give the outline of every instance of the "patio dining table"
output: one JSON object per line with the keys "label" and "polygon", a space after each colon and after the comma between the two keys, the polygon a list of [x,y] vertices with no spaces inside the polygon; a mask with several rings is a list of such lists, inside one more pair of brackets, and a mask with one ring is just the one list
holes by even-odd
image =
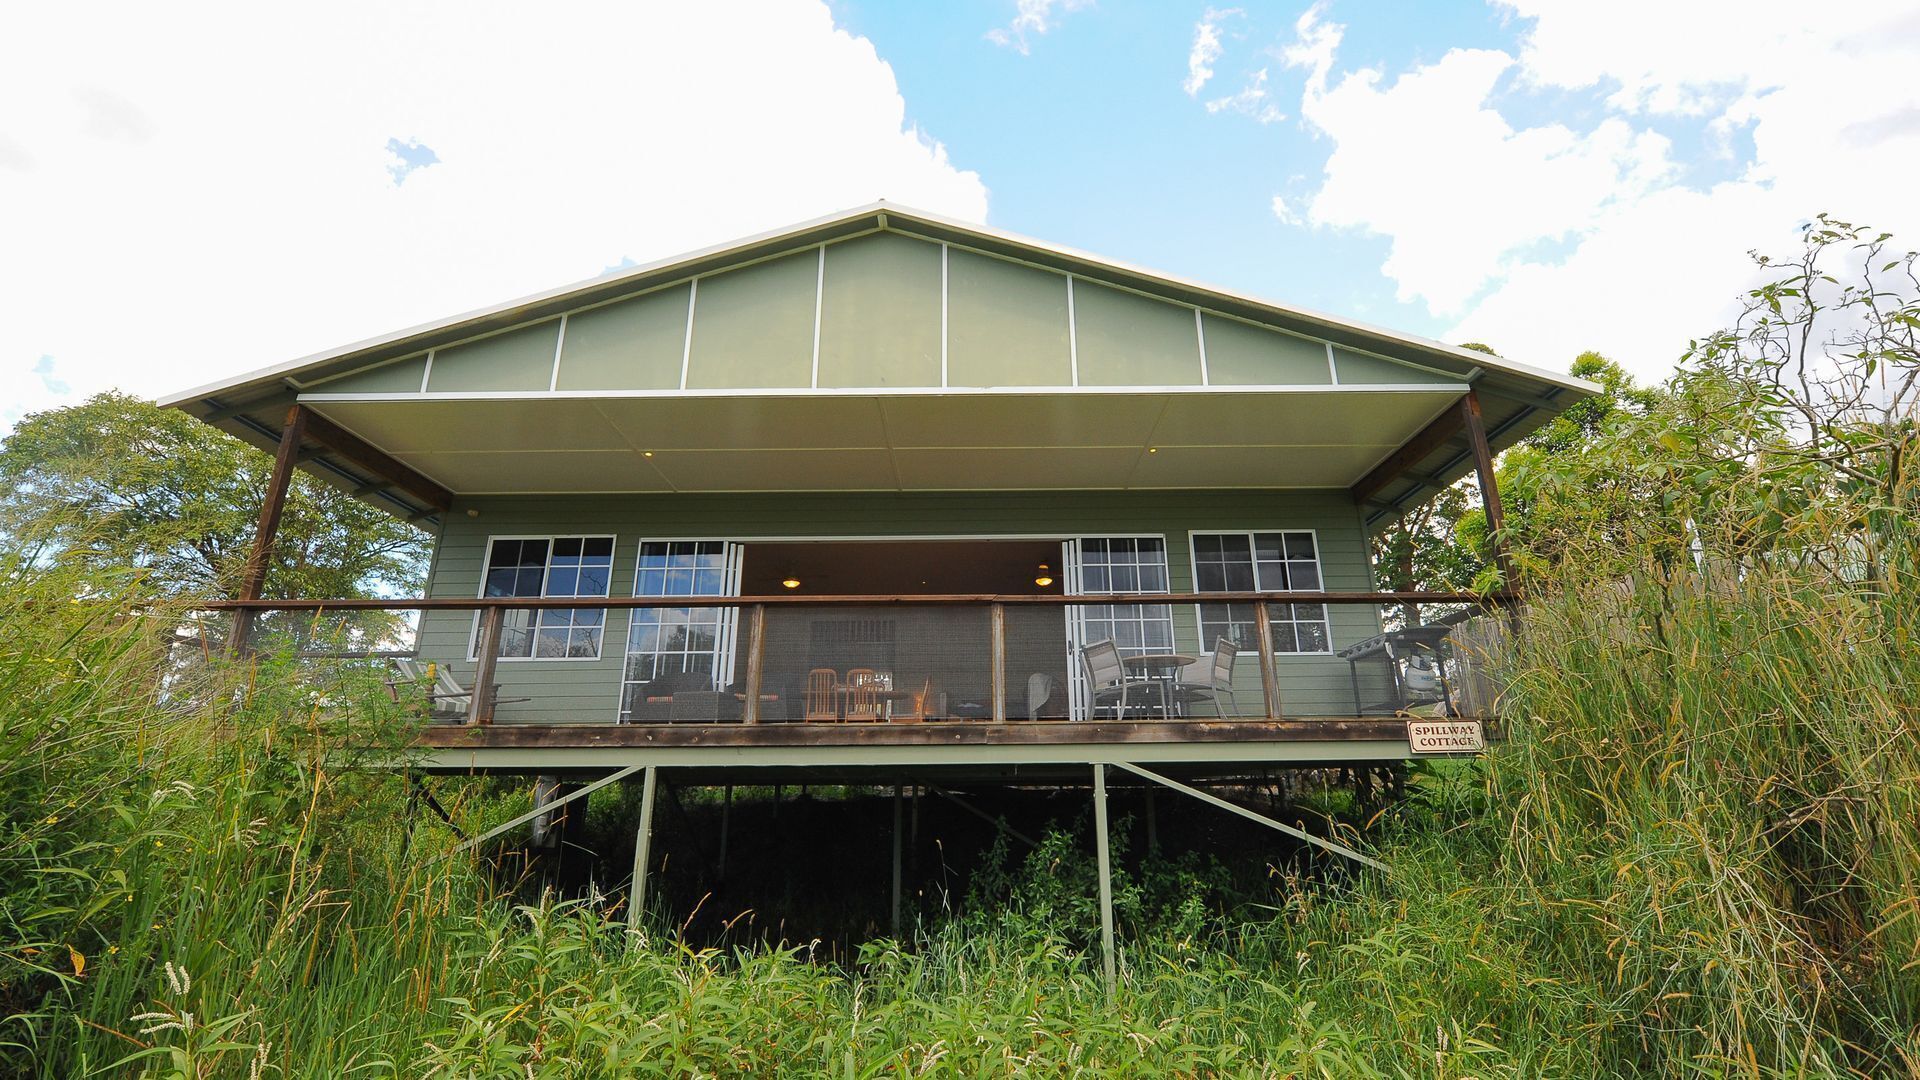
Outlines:
{"label": "patio dining table", "polygon": [[1177,680],[1180,670],[1199,661],[1199,656],[1176,653],[1161,653],[1129,656],[1123,656],[1122,663],[1128,668],[1141,672],[1144,680],[1151,682],[1159,688],[1161,699],[1161,714],[1169,719],[1175,717]]}

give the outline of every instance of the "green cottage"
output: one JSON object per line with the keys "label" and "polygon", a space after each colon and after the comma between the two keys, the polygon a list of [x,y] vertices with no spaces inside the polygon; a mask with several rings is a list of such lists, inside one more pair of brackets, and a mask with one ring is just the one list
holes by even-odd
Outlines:
{"label": "green cottage", "polygon": [[[1178,786],[1290,766],[1398,762],[1421,750],[1408,717],[1491,720],[1459,618],[1408,627],[1383,622],[1384,610],[1485,599],[1373,593],[1367,537],[1440,487],[1478,469],[1491,519],[1499,519],[1491,457],[1596,388],[1507,360],[1269,302],[883,202],[320,354],[176,395],[165,403],[279,454],[278,484],[298,467],[437,532],[426,597],[386,603],[421,611],[416,660],[441,679],[417,765],[430,771],[488,770],[598,780],[677,769],[686,782],[900,782],[905,775],[1104,784],[1110,767]],[[258,572],[236,610],[353,606],[316,597],[258,601]],[[263,515],[260,553],[272,542],[280,487]]]}

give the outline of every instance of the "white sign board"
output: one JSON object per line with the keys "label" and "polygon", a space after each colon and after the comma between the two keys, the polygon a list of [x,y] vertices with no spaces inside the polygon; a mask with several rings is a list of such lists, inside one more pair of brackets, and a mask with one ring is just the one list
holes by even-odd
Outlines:
{"label": "white sign board", "polygon": [[1408,738],[1412,753],[1419,754],[1465,753],[1482,751],[1485,745],[1482,724],[1480,720],[1417,720],[1407,722]]}

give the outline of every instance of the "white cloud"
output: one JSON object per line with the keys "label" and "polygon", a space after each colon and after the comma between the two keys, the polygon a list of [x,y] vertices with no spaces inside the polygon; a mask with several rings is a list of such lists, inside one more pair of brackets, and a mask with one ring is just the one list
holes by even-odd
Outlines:
{"label": "white cloud", "polygon": [[[882,197],[967,219],[984,220],[988,195],[978,175],[954,166],[944,147],[910,125],[892,71],[868,41],[837,29],[824,4],[686,5],[646,9],[615,3],[540,22],[515,4],[444,3],[396,8],[363,0],[299,16],[271,16],[255,5],[183,8],[129,3],[110,14],[63,4],[20,9],[8,30],[17,40],[39,42],[0,68],[0,101],[27,104],[0,115],[0,419],[111,387],[161,393],[593,275],[625,259],[646,261]],[[438,163],[407,165],[390,147],[428,149]]]}
{"label": "white cloud", "polygon": [[1268,86],[1269,72],[1267,68],[1261,68],[1249,76],[1240,90],[1233,94],[1208,100],[1204,106],[1211,115],[1230,111],[1250,116],[1260,123],[1269,124],[1285,119],[1285,115],[1272,100]]}
{"label": "white cloud", "polygon": [[1195,26],[1188,59],[1188,74],[1182,85],[1184,92],[1191,97],[1197,96],[1199,92],[1215,74],[1212,65],[1224,51],[1220,35],[1222,22],[1227,18],[1241,14],[1239,9],[1219,9],[1207,8]]}
{"label": "white cloud", "polygon": [[1029,35],[1037,36],[1045,34],[1057,26],[1064,15],[1091,6],[1094,0],[1017,0],[1015,17],[1008,26],[991,29],[986,34],[987,39],[1000,46],[1012,48],[1024,56],[1030,53]]}
{"label": "white cloud", "polygon": [[[1777,2],[1741,7],[1646,0],[1597,6],[1568,0],[1497,0],[1527,22],[1519,53],[1461,49],[1403,73],[1363,70],[1331,77],[1340,31],[1311,12],[1301,20],[1287,61],[1309,70],[1301,114],[1332,144],[1322,184],[1305,206],[1309,223],[1383,234],[1392,246],[1383,270],[1408,297],[1456,320],[1451,339],[1488,341],[1515,358],[1560,368],[1582,348],[1599,348],[1651,377],[1665,374],[1688,340],[1725,322],[1752,273],[1745,250],[1791,247],[1797,224],[1824,210],[1894,230],[1910,246],[1920,245],[1920,209],[1911,198],[1912,177],[1920,163],[1920,87],[1906,76],[1920,61],[1920,18],[1893,1],[1810,8]],[[1512,99],[1540,92],[1588,91],[1604,95],[1603,115],[1578,127],[1553,122],[1521,126],[1508,118]],[[1681,151],[1659,130],[1690,133],[1700,145]],[[1688,169],[1717,166],[1721,180],[1689,180]]]}

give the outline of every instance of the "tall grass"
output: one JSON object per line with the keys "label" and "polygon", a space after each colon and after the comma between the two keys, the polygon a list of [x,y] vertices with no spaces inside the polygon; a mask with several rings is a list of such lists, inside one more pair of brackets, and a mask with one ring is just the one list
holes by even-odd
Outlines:
{"label": "tall grass", "polygon": [[[1482,763],[1425,769],[1367,837],[1392,872],[1304,879],[1276,871],[1262,890],[1230,896],[1196,863],[1190,902],[1132,906],[1121,988],[1109,998],[1090,955],[1089,847],[1064,833],[987,880],[998,904],[833,966],[799,948],[692,949],[661,925],[630,939],[616,898],[514,903],[424,819],[404,850],[402,779],[341,754],[349,746],[388,754],[405,730],[364,674],[181,662],[163,647],[178,613],[127,614],[141,588],[76,582],[56,567],[14,565],[0,605],[0,1072],[47,1077],[819,1075],[1777,1076],[1913,1074],[1920,1021],[1920,808],[1914,725],[1916,590],[1910,576],[1844,584],[1785,569],[1712,582],[1689,565],[1644,568],[1630,583],[1568,581],[1543,588],[1517,644],[1513,737]],[[1133,861],[1120,889],[1155,888]]]}

